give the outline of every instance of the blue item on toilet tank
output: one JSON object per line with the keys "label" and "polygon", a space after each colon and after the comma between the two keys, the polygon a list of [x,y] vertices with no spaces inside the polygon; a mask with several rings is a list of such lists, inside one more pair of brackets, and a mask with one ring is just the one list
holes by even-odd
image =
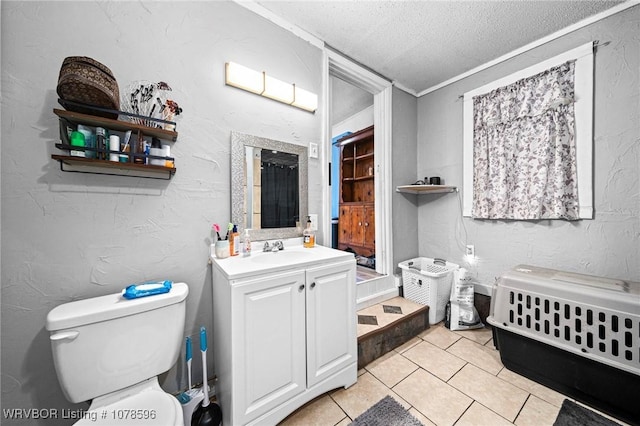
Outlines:
{"label": "blue item on toilet tank", "polygon": [[123,298],[131,299],[149,296],[159,294],[168,293],[171,289],[172,285],[172,281],[167,280],[163,281],[150,281],[138,284],[133,284],[128,286],[123,292]]}

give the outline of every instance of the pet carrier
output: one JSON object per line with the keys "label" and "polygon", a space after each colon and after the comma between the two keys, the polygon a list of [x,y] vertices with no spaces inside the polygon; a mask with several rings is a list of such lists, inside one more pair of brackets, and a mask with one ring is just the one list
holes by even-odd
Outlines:
{"label": "pet carrier", "polygon": [[627,422],[640,424],[640,405],[637,400],[640,387],[640,284],[523,265],[502,274],[494,286],[491,303],[491,314],[486,320],[493,328],[494,343],[500,354],[502,362],[507,368]]}

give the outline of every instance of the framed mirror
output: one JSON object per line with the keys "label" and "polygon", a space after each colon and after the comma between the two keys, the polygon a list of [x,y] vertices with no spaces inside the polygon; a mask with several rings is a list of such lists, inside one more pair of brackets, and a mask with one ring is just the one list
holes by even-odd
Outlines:
{"label": "framed mirror", "polygon": [[301,237],[308,213],[308,162],[307,147],[270,139],[235,132],[231,132],[232,214],[232,221],[239,226],[241,234],[248,228],[253,241]]}

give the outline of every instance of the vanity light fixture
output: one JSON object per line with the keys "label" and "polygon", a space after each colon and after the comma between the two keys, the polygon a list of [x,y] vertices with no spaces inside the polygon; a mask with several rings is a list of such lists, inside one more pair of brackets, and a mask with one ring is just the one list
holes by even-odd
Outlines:
{"label": "vanity light fixture", "polygon": [[225,84],[242,89],[253,93],[260,94],[264,91],[264,77],[263,73],[256,71],[233,62],[229,62],[225,64]]}
{"label": "vanity light fixture", "polygon": [[298,87],[294,84],[290,84],[269,76],[264,72],[258,72],[233,62],[227,62],[225,65],[225,84],[261,95],[280,102],[314,113],[318,105],[318,96],[311,92]]}
{"label": "vanity light fixture", "polygon": [[292,104],[294,101],[294,85],[289,84],[264,74],[264,90],[262,95],[271,99],[287,104]]}

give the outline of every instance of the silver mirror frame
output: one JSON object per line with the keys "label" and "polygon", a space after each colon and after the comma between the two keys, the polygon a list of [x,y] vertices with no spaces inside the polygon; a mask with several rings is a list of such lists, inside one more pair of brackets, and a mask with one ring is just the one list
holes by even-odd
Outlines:
{"label": "silver mirror frame", "polygon": [[245,178],[244,174],[245,166],[245,147],[249,146],[290,153],[298,155],[299,169],[299,193],[300,219],[301,227],[257,229],[250,229],[250,236],[253,241],[260,241],[274,239],[293,238],[302,236],[303,225],[308,214],[308,160],[307,147],[261,137],[231,131],[231,191],[232,223],[239,225],[239,232],[244,233],[245,221]]}

